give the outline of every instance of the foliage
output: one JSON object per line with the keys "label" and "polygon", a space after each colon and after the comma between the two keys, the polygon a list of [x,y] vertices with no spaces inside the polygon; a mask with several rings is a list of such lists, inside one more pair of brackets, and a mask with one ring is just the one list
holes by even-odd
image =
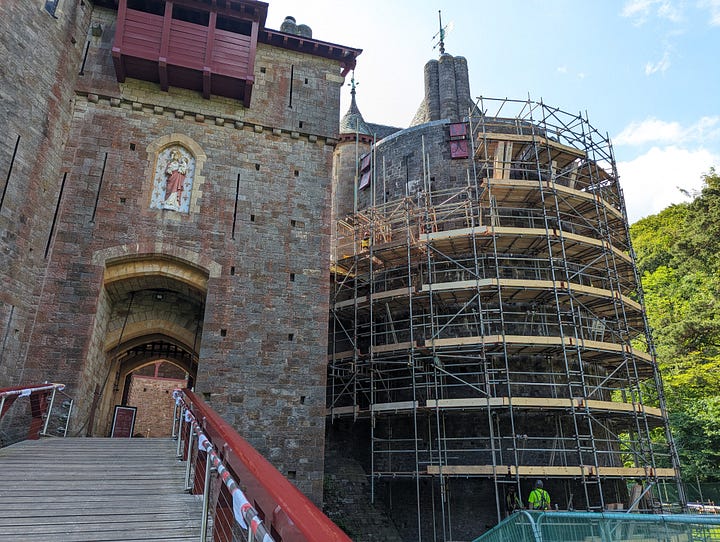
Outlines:
{"label": "foliage", "polygon": [[632,225],[631,232],[638,268],[641,276],[647,272],[651,273],[660,266],[669,264],[671,258],[670,249],[677,238],[680,230],[685,222],[687,211],[687,205],[672,205],[656,215],[652,215],[644,218]]}
{"label": "foliage", "polygon": [[704,178],[704,186],[690,203],[671,206],[632,225],[631,232],[645,295],[646,308],[656,347],[657,358],[663,377],[671,425],[681,459],[684,478],[693,481],[697,478],[703,481],[720,480],[720,343],[720,176],[713,169]]}

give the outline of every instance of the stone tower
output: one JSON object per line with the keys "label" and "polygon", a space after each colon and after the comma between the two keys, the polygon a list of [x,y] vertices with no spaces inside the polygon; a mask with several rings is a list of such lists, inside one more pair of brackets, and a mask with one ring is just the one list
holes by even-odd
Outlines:
{"label": "stone tower", "polygon": [[0,269],[4,286],[0,295],[0,386],[48,380],[64,382],[76,405],[70,434],[107,436],[114,405],[122,403],[128,375],[161,359],[186,372],[197,391],[316,503],[322,500],[325,376],[332,154],[338,140],[339,91],[360,50],[314,40],[308,26],[283,32],[265,27],[267,4],[251,0],[233,2],[110,0],[90,2],[23,2],[0,5],[0,35],[7,52],[1,74],[0,143]]}
{"label": "stone tower", "polygon": [[610,140],[586,135],[599,133],[586,120],[530,100],[486,99],[471,103],[466,60],[444,54],[425,65],[425,96],[409,128],[375,139],[359,175],[336,183],[357,181],[357,213],[338,226],[331,302],[328,404],[333,449],[338,441],[365,467],[376,506],[389,511],[405,541],[471,540],[503,517],[506,491],[513,486],[524,501],[539,478],[560,509],[609,510],[628,505],[626,479],[641,479],[647,488],[662,481],[679,482],[679,466],[662,397],[662,385],[653,354]]}
{"label": "stone tower", "polygon": [[[340,219],[353,213],[356,200],[355,188],[359,183],[361,168],[360,158],[367,155],[373,141],[373,133],[365,121],[356,103],[356,92],[355,83],[353,78],[352,83],[350,107],[340,121],[339,140],[334,153],[333,174],[333,223]],[[357,181],[349,182],[350,178]]]}

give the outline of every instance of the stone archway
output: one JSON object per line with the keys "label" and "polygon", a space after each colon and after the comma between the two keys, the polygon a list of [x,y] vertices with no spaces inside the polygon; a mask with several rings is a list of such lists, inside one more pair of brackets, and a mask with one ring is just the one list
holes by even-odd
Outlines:
{"label": "stone archway", "polygon": [[[164,356],[153,354],[151,360],[141,363],[133,358],[138,357],[128,351],[129,357],[120,367],[121,375],[116,387],[121,398],[115,400],[115,404],[136,408],[134,435],[146,437],[171,437],[175,405],[171,395],[175,389],[191,386],[198,365],[188,367]],[[156,350],[155,345],[148,349]],[[139,357],[144,357],[142,352]]]}
{"label": "stone archway", "polygon": [[104,370],[105,378],[91,409],[89,425],[91,435],[102,436],[109,434],[114,407],[127,400],[129,376],[150,364],[161,361],[178,367],[192,383],[196,377],[202,333],[208,279],[218,271],[217,266],[199,265],[197,255],[187,259],[188,254],[176,255],[138,252],[134,254],[113,255],[105,260],[104,286],[99,303],[94,345],[95,351],[90,354]]}

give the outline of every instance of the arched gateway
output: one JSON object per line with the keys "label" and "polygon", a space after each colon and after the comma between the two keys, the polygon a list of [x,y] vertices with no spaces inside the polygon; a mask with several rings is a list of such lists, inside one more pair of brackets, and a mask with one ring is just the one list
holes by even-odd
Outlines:
{"label": "arched gateway", "polygon": [[[205,308],[208,277],[219,272],[219,266],[211,262],[200,263],[198,255],[190,253],[176,254],[161,252],[128,252],[124,248],[105,251],[95,256],[105,262],[102,290],[98,304],[94,334],[86,364],[103,374],[102,384],[97,386],[87,416],[87,433],[101,437],[109,434],[115,405],[129,405],[139,407],[138,415],[162,418],[168,413],[154,410],[152,405],[158,400],[153,395],[166,395],[166,388],[187,383],[191,385],[196,380]],[[133,378],[155,379],[153,386],[141,385],[143,393],[130,397]],[[141,428],[137,433],[150,433],[150,429]]]}

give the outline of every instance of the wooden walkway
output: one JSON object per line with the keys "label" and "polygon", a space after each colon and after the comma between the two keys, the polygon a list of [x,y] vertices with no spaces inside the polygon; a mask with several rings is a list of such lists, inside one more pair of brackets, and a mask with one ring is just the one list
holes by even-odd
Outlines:
{"label": "wooden walkway", "polygon": [[169,439],[152,439],[60,438],[21,442],[0,450],[0,541],[42,541],[65,542],[108,541],[199,541],[202,500],[184,491],[185,464],[175,458],[175,442]]}

